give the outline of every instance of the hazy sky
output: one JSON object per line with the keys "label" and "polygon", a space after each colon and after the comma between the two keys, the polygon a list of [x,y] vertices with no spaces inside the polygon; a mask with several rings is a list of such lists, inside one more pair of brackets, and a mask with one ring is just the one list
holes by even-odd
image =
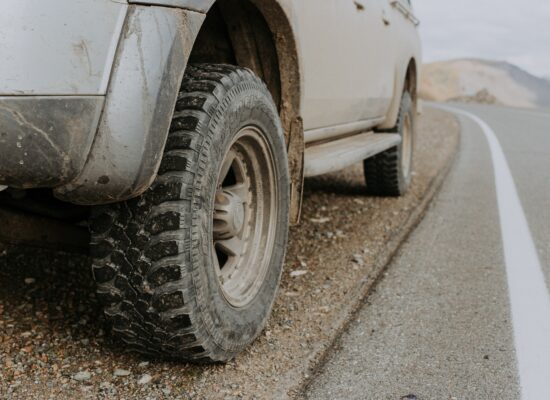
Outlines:
{"label": "hazy sky", "polygon": [[550,77],[550,0],[413,0],[415,11],[421,21],[420,31],[422,36],[425,62],[454,58],[469,57],[486,58],[511,62],[537,75]]}

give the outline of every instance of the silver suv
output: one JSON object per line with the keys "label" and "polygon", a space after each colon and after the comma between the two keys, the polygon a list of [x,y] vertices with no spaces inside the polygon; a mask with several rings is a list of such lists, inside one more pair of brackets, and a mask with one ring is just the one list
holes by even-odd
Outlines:
{"label": "silver suv", "polygon": [[89,207],[94,279],[114,332],[133,350],[165,357],[206,362],[230,360],[257,337],[269,316],[281,275],[289,223],[299,222],[303,179],[364,162],[367,194],[397,197],[407,191],[411,178],[416,109],[416,86],[421,53],[415,19],[409,0],[119,0],[3,0],[0,15],[0,188],[5,196],[44,198],[43,210],[53,203],[68,211],[75,204]]}

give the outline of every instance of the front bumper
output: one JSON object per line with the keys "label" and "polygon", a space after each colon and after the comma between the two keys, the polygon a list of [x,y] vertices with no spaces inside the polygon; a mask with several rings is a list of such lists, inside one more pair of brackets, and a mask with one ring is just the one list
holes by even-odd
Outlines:
{"label": "front bumper", "polygon": [[0,147],[1,151],[0,174],[0,185],[18,188],[55,187],[70,182],[77,177],[85,165],[95,134],[104,100],[103,96],[45,96],[41,97],[27,96],[8,96],[0,98]]}
{"label": "front bumper", "polygon": [[39,0],[2,0],[0,16],[0,46],[2,57],[0,64],[0,184],[18,188],[55,187],[71,182],[83,169],[91,148],[106,93],[117,46],[127,14],[128,5],[121,1],[103,0],[58,0],[54,2]]}

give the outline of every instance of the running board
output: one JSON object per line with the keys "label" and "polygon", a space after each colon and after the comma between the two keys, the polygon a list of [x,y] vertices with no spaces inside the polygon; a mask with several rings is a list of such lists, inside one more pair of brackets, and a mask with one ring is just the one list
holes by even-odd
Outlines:
{"label": "running board", "polygon": [[379,133],[367,132],[337,140],[307,147],[305,153],[305,177],[311,177],[337,171],[357,163],[398,145],[402,142],[399,134]]}

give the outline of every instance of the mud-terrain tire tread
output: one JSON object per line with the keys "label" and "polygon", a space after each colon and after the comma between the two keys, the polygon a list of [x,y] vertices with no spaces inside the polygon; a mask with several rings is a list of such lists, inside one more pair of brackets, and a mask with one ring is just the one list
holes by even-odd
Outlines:
{"label": "mud-terrain tire tread", "polygon": [[[200,197],[200,186],[212,184],[212,177],[205,176],[209,150],[215,141],[212,126],[218,124],[216,112],[222,102],[230,103],[233,91],[252,89],[265,94],[272,100],[264,83],[249,70],[231,65],[198,64],[188,66],[181,87],[158,175],[151,187],[140,197],[126,202],[93,208],[90,224],[92,240],[93,275],[97,285],[98,298],[105,307],[105,314],[115,335],[127,345],[128,349],[154,357],[202,362],[223,362],[234,358],[245,346],[238,343],[233,347],[223,347],[215,339],[215,334],[201,316],[209,299],[199,298],[197,287],[204,284],[194,264],[199,257],[196,232],[204,222],[196,217],[194,211],[202,208],[204,199]],[[264,324],[267,316],[259,315],[258,325]],[[282,182],[289,179],[285,174]]]}
{"label": "mud-terrain tire tread", "polygon": [[[366,190],[368,195],[384,197],[396,197],[404,195],[410,183],[410,177],[403,176],[400,154],[401,150],[401,146],[395,146],[383,152],[364,161],[364,172],[367,186]],[[396,128],[383,132],[388,133],[401,133],[404,118],[406,114],[414,112],[412,100],[409,93],[405,92],[402,98]],[[414,132],[411,133],[414,141]]]}

